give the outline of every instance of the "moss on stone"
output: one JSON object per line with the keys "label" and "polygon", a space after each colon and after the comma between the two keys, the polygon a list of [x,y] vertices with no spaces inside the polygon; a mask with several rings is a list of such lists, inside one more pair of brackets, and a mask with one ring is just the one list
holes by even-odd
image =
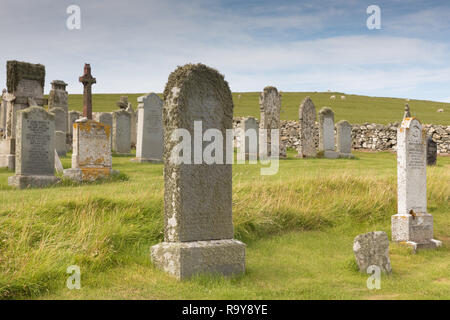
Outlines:
{"label": "moss on stone", "polygon": [[18,84],[21,79],[36,80],[44,87],[45,83],[45,66],[40,64],[34,64],[12,60],[13,61],[7,61],[7,88],[9,93],[13,93],[16,89]]}

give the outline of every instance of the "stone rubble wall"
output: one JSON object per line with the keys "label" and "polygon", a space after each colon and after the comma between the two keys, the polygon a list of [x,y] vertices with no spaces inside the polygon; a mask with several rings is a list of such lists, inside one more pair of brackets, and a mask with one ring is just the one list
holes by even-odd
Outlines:
{"label": "stone rubble wall", "polygon": [[[352,124],[352,148],[355,150],[360,149],[364,150],[383,151],[395,151],[397,142],[397,129],[400,123],[386,124],[388,125],[364,123],[366,124]],[[423,124],[428,136],[431,136],[437,144],[438,154],[450,154],[450,126],[429,124]],[[299,122],[291,120],[281,120],[281,140],[285,147],[296,149],[299,144]],[[316,122],[315,134],[314,139],[317,148],[319,134],[318,123]],[[234,129],[240,125],[241,118],[234,118]],[[238,138],[235,145],[239,145],[239,140]],[[336,128],[335,130],[335,138],[336,136]]]}

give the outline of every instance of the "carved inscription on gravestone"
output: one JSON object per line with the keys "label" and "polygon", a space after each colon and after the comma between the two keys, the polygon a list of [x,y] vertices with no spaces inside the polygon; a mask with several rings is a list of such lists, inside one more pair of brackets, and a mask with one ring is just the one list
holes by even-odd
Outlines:
{"label": "carved inscription on gravestone", "polygon": [[47,174],[52,175],[54,170],[52,162],[48,160],[55,155],[49,152],[49,145],[51,142],[51,130],[49,125],[49,121],[41,120],[24,119],[25,134],[23,143],[27,146],[26,151],[22,153],[22,174]]}

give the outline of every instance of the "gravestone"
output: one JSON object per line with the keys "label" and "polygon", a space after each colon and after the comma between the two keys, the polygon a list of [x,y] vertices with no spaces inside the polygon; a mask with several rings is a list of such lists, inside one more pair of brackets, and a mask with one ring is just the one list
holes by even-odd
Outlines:
{"label": "gravestone", "polygon": [[15,162],[15,148],[16,126],[18,116],[18,112],[29,107],[28,98],[32,99],[38,106],[43,106],[47,100],[43,98],[45,78],[45,66],[38,64],[33,64],[16,61],[7,61],[7,88],[8,92],[3,95],[3,103],[6,104],[6,122],[3,137],[0,142],[0,167],[7,167],[11,170],[14,170]]}
{"label": "gravestone", "polygon": [[369,266],[378,266],[383,273],[391,273],[392,270],[389,255],[389,240],[387,234],[381,231],[375,231],[359,235],[354,239],[353,248],[354,253],[360,272],[366,273]]}
{"label": "gravestone", "polygon": [[337,123],[336,128],[337,126],[337,152],[339,153],[339,157],[342,158],[354,158],[354,155],[351,154],[352,138],[352,127],[349,122],[345,120],[342,120]]}
{"label": "gravestone", "polygon": [[119,106],[119,109],[126,110],[128,108],[129,104],[128,100],[128,96],[121,96],[119,101],[116,104],[118,108]]}
{"label": "gravestone", "polygon": [[339,157],[339,154],[335,150],[334,124],[334,113],[331,108],[327,107],[323,107],[319,112],[319,152],[322,152],[325,158],[335,159]]}
{"label": "gravestone", "polygon": [[77,120],[81,117],[81,113],[77,111],[70,111],[68,115],[68,133],[69,133],[71,137],[73,133],[73,126],[76,120]]}
{"label": "gravestone", "polygon": [[[245,272],[245,244],[233,239],[232,206],[232,165],[225,162],[227,144],[232,146],[233,140],[225,142],[227,128],[232,130],[233,116],[233,102],[228,84],[217,71],[201,64],[189,65],[177,68],[170,76],[164,92],[163,120],[164,124],[164,174],[165,180],[164,205],[165,225],[164,242],[151,247],[151,255],[154,265],[181,280],[200,273],[219,273],[225,276]],[[186,162],[180,162],[186,156],[177,151],[179,142],[171,136],[187,132],[194,138],[194,121],[201,121],[203,134],[207,129],[215,129],[223,136],[223,156],[222,163],[207,164],[195,157],[195,152],[191,153]],[[198,141],[193,146],[203,152],[210,143]]]}
{"label": "gravestone", "polygon": [[431,137],[427,137],[427,145],[426,149],[427,159],[427,165],[431,166],[436,165],[437,159],[437,144]]}
{"label": "gravestone", "polygon": [[253,117],[246,117],[241,120],[241,137],[240,139],[241,143],[240,147],[244,153],[245,159],[246,160],[254,161],[258,159],[258,150],[259,140],[258,142],[259,134],[259,125],[257,120]]}
{"label": "gravestone", "polygon": [[56,150],[55,149],[54,155],[55,153],[55,171],[58,173],[63,173],[64,169],[63,170],[63,166]]}
{"label": "gravestone", "polygon": [[119,154],[123,154],[125,155],[130,154],[131,150],[131,138],[130,140],[131,134],[130,135],[131,127],[131,117],[130,113],[122,109],[118,111],[113,112],[113,124],[112,147],[113,151]]}
{"label": "gravestone", "polygon": [[59,107],[55,107],[53,108],[49,108],[49,111],[55,115],[55,130],[58,131],[64,132],[64,134],[66,134],[68,130],[67,129],[67,123],[68,123],[66,111],[63,108]]}
{"label": "gravestone", "polygon": [[281,96],[275,87],[267,86],[260,94],[259,100],[260,108],[259,139],[259,151],[262,158],[266,158],[272,156],[271,147],[272,144],[271,137],[272,130],[278,130],[279,134],[278,135],[279,139],[274,145],[278,144],[279,150],[277,155],[281,158],[286,157],[286,152],[281,143],[281,129],[280,122],[281,100]]}
{"label": "gravestone", "polygon": [[66,133],[65,133],[62,131],[55,131],[55,149],[57,152],[59,157],[63,157],[66,156],[67,149],[66,138]]}
{"label": "gravestone", "polygon": [[392,240],[398,242],[406,244],[412,247],[414,251],[421,249],[438,247],[442,244],[440,241],[433,239],[433,216],[427,213],[426,174],[426,135],[419,120],[414,117],[406,117],[397,131],[397,173],[398,209],[397,214],[392,216]]}
{"label": "gravestone", "polygon": [[303,158],[312,157],[316,157],[317,153],[315,144],[314,139],[315,133],[316,111],[315,107],[310,97],[306,97],[302,103],[299,108],[299,126],[300,136],[298,150],[298,157]]}
{"label": "gravestone", "polygon": [[5,99],[4,101],[4,98],[7,92],[6,93],[6,89],[4,89],[2,93],[2,95],[0,103],[0,139],[3,138],[3,132],[5,131],[6,127],[6,117],[7,103]]}
{"label": "gravestone", "polygon": [[96,112],[95,115],[95,121],[109,125],[111,129],[111,133],[110,137],[111,141],[111,148],[112,146],[112,141],[113,123],[113,117],[112,113],[104,112]]}
{"label": "gravestone", "polygon": [[112,172],[111,138],[110,140],[111,130],[109,125],[83,118],[76,121],[73,127],[73,142],[72,165],[71,169],[64,170],[64,176],[75,181],[93,181],[99,179],[108,177]]}
{"label": "gravestone", "polygon": [[130,113],[131,128],[130,129],[130,139],[131,145],[132,147],[136,147],[137,141],[137,115],[133,108],[132,107],[130,102],[125,110]]}
{"label": "gravestone", "polygon": [[21,189],[32,187],[45,187],[57,182],[59,180],[54,176],[55,166],[54,152],[55,148],[54,141],[54,116],[43,108],[38,106],[33,106],[18,112],[16,143],[16,156],[15,175],[8,178],[8,184]]}
{"label": "gravestone", "polygon": [[152,93],[138,98],[138,123],[136,153],[136,159],[133,161],[144,162],[161,162],[163,154],[163,131],[162,114],[163,102],[156,94]]}

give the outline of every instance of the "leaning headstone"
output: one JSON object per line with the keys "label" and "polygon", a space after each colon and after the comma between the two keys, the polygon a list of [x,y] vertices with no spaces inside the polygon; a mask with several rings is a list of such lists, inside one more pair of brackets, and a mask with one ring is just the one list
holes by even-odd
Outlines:
{"label": "leaning headstone", "polygon": [[130,139],[131,145],[132,147],[136,147],[137,141],[137,117],[136,113],[130,103],[129,103],[128,107],[125,110],[130,113],[131,128],[130,129]]}
{"label": "leaning headstone", "polygon": [[391,273],[392,270],[389,255],[389,240],[387,234],[381,231],[376,231],[358,235],[354,240],[353,249],[357,264],[361,272],[366,273],[369,266],[378,266],[383,273]]}
{"label": "leaning headstone", "polygon": [[298,157],[304,158],[309,157],[316,157],[317,153],[315,144],[314,139],[315,133],[316,111],[315,107],[310,97],[306,97],[300,106],[299,111],[299,126],[300,136],[298,150]]}
{"label": "leaning headstone", "polygon": [[55,131],[55,149],[57,152],[59,157],[63,157],[66,156],[67,149],[66,138],[66,133],[65,133],[61,131]]}
{"label": "leaning headstone", "polygon": [[281,96],[275,87],[268,86],[260,93],[259,102],[260,106],[259,141],[259,151],[262,158],[273,156],[271,151],[273,142],[271,140],[272,130],[278,130],[278,136],[279,138],[277,143],[279,147],[278,156],[281,158],[286,156],[286,150],[282,147],[280,133],[281,129],[280,122],[281,100]]}
{"label": "leaning headstone", "polygon": [[64,170],[64,176],[75,181],[93,181],[99,179],[108,177],[112,172],[112,163],[110,130],[110,126],[108,125],[84,118],[77,120],[73,127],[73,142],[72,165],[71,169]]}
{"label": "leaning headstone", "polygon": [[113,112],[113,124],[112,147],[113,151],[119,154],[130,154],[131,150],[131,138],[130,140],[131,134],[130,135],[131,127],[131,117],[130,113],[124,110],[121,110]]}
{"label": "leaning headstone", "polygon": [[[227,129],[232,130],[233,112],[233,102],[228,84],[217,71],[201,64],[181,66],[170,75],[164,93],[164,108],[163,112],[164,130],[164,166],[165,188],[164,196],[165,232],[165,242],[151,247],[151,255],[154,265],[181,280],[202,273],[219,273],[225,275],[239,274],[245,271],[245,244],[233,239],[232,206],[232,165],[225,162],[226,154],[226,144],[232,145],[232,139],[219,146],[224,155],[214,164],[205,164],[194,151],[188,157],[177,152],[179,141],[174,141],[173,136],[187,132],[194,138],[195,121],[201,121],[203,133],[209,129],[217,129],[225,140]],[[209,144],[200,142],[194,143],[194,148],[204,152]],[[189,140],[188,147],[192,146]]]}
{"label": "leaning headstone", "polygon": [[427,145],[426,149],[427,157],[427,165],[431,166],[436,165],[437,159],[437,144],[431,137],[427,137]]}
{"label": "leaning headstone", "polygon": [[163,154],[163,131],[162,114],[163,102],[156,94],[152,93],[138,98],[138,127],[137,134],[136,157],[135,161],[142,162],[161,162]]}
{"label": "leaning headstone", "polygon": [[15,162],[15,148],[16,126],[19,111],[29,107],[28,99],[32,99],[38,106],[42,106],[47,102],[44,98],[45,68],[43,65],[14,61],[7,61],[7,93],[3,95],[3,101],[6,105],[6,122],[3,135],[3,139],[0,139],[0,167],[7,167],[11,170],[14,170]]}
{"label": "leaning headstone", "polygon": [[342,120],[337,123],[337,152],[339,153],[339,157],[344,158],[354,158],[354,155],[351,154],[352,138],[352,127],[349,122],[345,120]]}
{"label": "leaning headstone", "polygon": [[54,149],[55,151],[54,138],[54,116],[43,108],[38,106],[33,106],[18,112],[16,144],[16,156],[15,175],[8,178],[8,184],[21,189],[32,187],[45,187],[55,183],[59,180],[54,176],[55,166]]}
{"label": "leaning headstone", "polygon": [[259,141],[258,143],[259,133],[259,125],[257,120],[253,117],[246,117],[241,120],[241,139],[240,137],[242,151],[243,151],[245,156],[245,160],[251,160],[253,161],[258,159],[258,147]]}
{"label": "leaning headstone", "polygon": [[339,154],[335,150],[334,124],[334,113],[331,108],[325,107],[319,111],[319,152],[322,152],[325,158],[335,159],[339,157]]}
{"label": "leaning headstone", "polygon": [[60,159],[56,150],[55,149],[54,155],[55,153],[55,171],[58,173],[63,173],[64,170],[63,167],[62,163]]}
{"label": "leaning headstone", "polygon": [[403,121],[397,132],[397,168],[398,184],[397,188],[398,196],[398,209],[397,214],[392,216],[392,240],[398,242],[406,244],[412,247],[414,251],[419,249],[432,248],[441,246],[441,241],[433,239],[433,217],[427,211],[426,176],[426,135],[419,120],[414,117],[406,117]]}

